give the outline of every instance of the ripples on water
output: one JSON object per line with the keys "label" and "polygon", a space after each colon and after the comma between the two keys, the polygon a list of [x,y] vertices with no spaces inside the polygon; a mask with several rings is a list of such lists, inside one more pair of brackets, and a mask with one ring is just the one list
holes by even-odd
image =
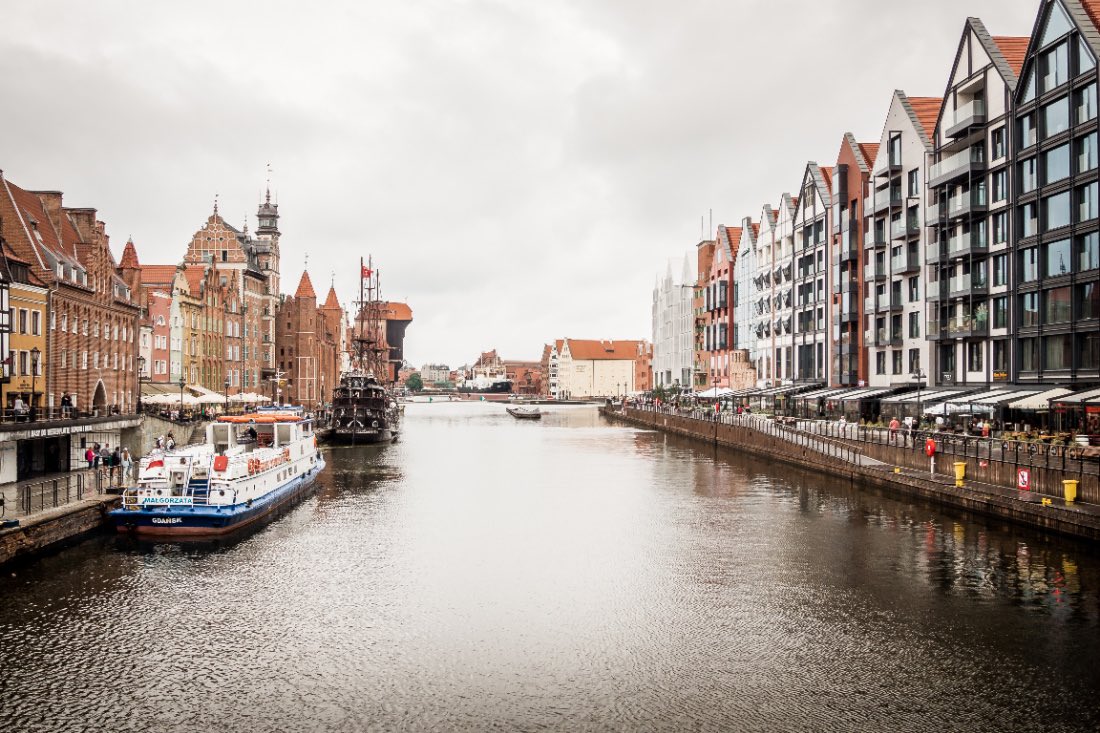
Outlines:
{"label": "ripples on water", "polygon": [[590,408],[557,408],[539,424],[513,422],[495,405],[410,405],[402,443],[384,448],[334,448],[317,494],[257,532],[219,544],[145,546],[100,536],[0,579],[0,730],[284,731],[289,730],[1095,730],[1099,728],[1098,554],[1084,546],[866,491],[823,477],[652,433],[608,426]]}

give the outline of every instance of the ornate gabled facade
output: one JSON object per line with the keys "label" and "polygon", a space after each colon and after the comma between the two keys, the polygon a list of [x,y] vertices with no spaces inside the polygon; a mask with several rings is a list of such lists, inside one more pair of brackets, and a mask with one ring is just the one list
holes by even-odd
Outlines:
{"label": "ornate gabled facade", "polygon": [[78,413],[133,412],[136,408],[138,384],[135,361],[140,307],[136,296],[118,272],[103,222],[97,220],[95,209],[65,207],[59,191],[29,191],[0,176],[0,216],[5,240],[20,259],[29,263],[30,273],[50,291],[51,311],[44,360],[52,368],[45,370],[43,391],[33,397],[38,409],[60,407],[61,397],[67,393]]}
{"label": "ornate gabled facade", "polygon": [[338,302],[334,289],[330,287],[325,303],[318,307],[316,294],[308,272],[304,272],[294,295],[284,297],[276,314],[275,324],[276,368],[285,378],[284,397],[292,403],[320,409],[331,403],[333,389],[338,385],[341,368],[340,357],[342,340],[345,336],[343,311]]}
{"label": "ornate gabled facade", "polygon": [[829,247],[829,216],[832,205],[831,178],[833,170],[811,162],[806,165],[800,190],[800,196],[793,223],[794,263],[794,327],[793,340],[795,381],[806,383],[827,383],[831,381],[829,352],[831,330],[827,321],[830,298],[828,277]]}

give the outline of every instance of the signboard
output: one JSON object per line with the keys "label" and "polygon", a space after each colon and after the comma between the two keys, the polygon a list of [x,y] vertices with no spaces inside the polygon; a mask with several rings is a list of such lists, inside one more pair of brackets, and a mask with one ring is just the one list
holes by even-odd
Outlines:
{"label": "signboard", "polygon": [[992,377],[992,381],[1008,381],[1008,371],[994,371]]}
{"label": "signboard", "polygon": [[192,505],[192,497],[181,496],[141,496],[139,499],[139,505]]}
{"label": "signboard", "polygon": [[1031,487],[1030,480],[1030,469],[1022,468],[1017,469],[1017,486],[1020,491],[1030,491]]}

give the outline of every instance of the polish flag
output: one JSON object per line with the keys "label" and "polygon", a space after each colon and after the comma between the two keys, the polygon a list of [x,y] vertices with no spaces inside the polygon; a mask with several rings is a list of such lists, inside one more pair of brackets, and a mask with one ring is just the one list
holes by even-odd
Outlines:
{"label": "polish flag", "polygon": [[373,271],[365,266],[362,266],[362,278],[371,278]]}

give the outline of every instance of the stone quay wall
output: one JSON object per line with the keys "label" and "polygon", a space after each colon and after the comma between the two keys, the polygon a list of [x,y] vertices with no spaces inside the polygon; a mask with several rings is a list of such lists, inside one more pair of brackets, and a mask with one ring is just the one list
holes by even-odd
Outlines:
{"label": "stone quay wall", "polygon": [[[726,423],[653,411],[628,408],[624,410],[601,408],[601,414],[612,420],[681,436],[828,474],[856,485],[872,486],[892,493],[923,499],[942,505],[1085,539],[1100,540],[1100,511],[1096,507],[1067,505],[1059,499],[1048,505],[1019,498],[1017,491],[976,483],[959,488],[953,486],[952,456],[940,456],[936,477],[915,474],[911,470],[896,474],[889,453],[900,458],[902,450],[880,445],[881,451],[867,450],[874,446],[787,429],[768,420],[756,418]],[[907,453],[919,455],[923,462],[910,468],[928,472],[928,458],[910,449]]]}

